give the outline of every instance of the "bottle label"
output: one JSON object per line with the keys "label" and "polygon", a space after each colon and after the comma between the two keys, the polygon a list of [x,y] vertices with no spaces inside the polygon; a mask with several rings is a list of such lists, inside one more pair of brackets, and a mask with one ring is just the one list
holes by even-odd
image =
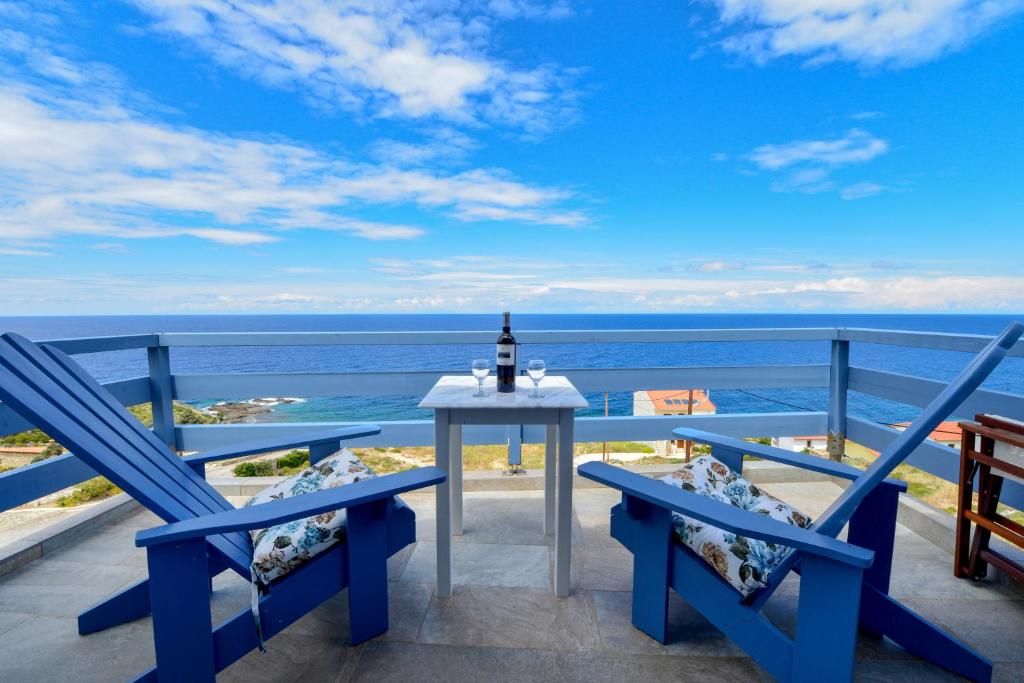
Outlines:
{"label": "bottle label", "polygon": [[502,366],[515,366],[515,356],[516,352],[514,344],[497,344],[497,365]]}

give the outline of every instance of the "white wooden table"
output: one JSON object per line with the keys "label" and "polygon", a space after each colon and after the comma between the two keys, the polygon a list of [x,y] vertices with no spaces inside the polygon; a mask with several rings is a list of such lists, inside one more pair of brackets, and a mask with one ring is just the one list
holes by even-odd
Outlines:
{"label": "white wooden table", "polygon": [[541,383],[541,399],[528,397],[533,385],[527,377],[516,377],[516,392],[504,394],[497,392],[494,378],[487,378],[484,387],[487,396],[476,398],[477,380],[471,376],[443,376],[420,402],[419,407],[435,410],[435,433],[436,465],[448,474],[447,481],[436,487],[437,565],[437,592],[439,597],[449,598],[452,594],[451,573],[451,536],[462,534],[462,425],[505,425],[546,424],[545,457],[544,533],[555,535],[555,565],[554,590],[557,597],[569,596],[572,499],[574,411],[588,406],[587,401],[564,376],[547,376]]}

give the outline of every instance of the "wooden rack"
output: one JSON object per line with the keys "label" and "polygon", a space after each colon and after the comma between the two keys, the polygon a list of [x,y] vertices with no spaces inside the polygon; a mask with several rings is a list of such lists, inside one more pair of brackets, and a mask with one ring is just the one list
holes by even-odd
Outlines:
{"label": "wooden rack", "polygon": [[[978,414],[974,422],[961,422],[962,436],[954,573],[956,577],[978,580],[986,576],[988,565],[991,564],[1017,580],[1024,581],[1024,566],[989,547],[992,533],[1017,546],[1024,549],[1024,526],[999,513],[997,508],[1004,479],[1008,478],[1024,483],[1024,423],[992,415]],[[977,475],[978,501],[975,511],[973,501],[975,475]],[[971,533],[972,522],[975,526],[973,539]]]}

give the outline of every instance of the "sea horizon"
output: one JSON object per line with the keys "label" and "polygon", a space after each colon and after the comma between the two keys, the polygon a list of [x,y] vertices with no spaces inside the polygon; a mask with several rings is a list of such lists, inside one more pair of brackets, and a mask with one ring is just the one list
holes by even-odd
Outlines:
{"label": "sea horizon", "polygon": [[[500,329],[500,313],[470,313],[221,314],[42,316],[0,316],[0,332],[13,331],[37,340],[157,332],[364,331],[456,331]],[[995,335],[1011,320],[1024,317],[1010,314],[836,313],[516,313],[513,309],[513,331],[533,329],[648,329],[854,327]],[[471,358],[493,356],[492,345],[435,345],[427,355],[417,346],[226,347],[172,348],[172,370],[176,373],[245,372],[369,372],[386,368],[390,370],[468,372]],[[616,367],[664,367],[722,365],[771,365],[828,363],[828,342],[693,342],[673,344],[524,344],[519,358],[544,358],[555,373],[559,368]],[[255,420],[285,422],[429,419],[429,414],[416,408],[419,396],[357,397],[304,397],[302,402],[278,405]],[[856,343],[851,352],[852,364],[944,380],[951,378],[967,360],[967,354]],[[815,411],[827,410],[827,393],[820,389],[712,390],[711,394],[720,413]],[[146,374],[145,353],[133,350],[79,356],[88,369],[103,382]],[[918,409],[851,392],[850,411],[885,424],[912,419]],[[985,385],[996,390],[1018,390],[1024,382],[1024,359],[1009,358]],[[610,415],[632,414],[632,392],[609,393]],[[282,397],[224,396],[190,403],[202,409],[219,402]],[[604,394],[588,395],[592,407],[581,415],[603,415]]]}

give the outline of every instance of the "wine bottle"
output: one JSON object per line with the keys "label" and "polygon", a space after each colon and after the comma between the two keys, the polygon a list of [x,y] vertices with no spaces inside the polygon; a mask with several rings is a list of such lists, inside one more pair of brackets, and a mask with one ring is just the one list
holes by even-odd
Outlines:
{"label": "wine bottle", "polygon": [[515,391],[516,363],[516,341],[510,330],[510,313],[506,311],[503,315],[503,323],[502,332],[497,341],[497,358],[496,362],[497,370],[496,380],[497,384],[497,391],[501,393],[510,393]]}

